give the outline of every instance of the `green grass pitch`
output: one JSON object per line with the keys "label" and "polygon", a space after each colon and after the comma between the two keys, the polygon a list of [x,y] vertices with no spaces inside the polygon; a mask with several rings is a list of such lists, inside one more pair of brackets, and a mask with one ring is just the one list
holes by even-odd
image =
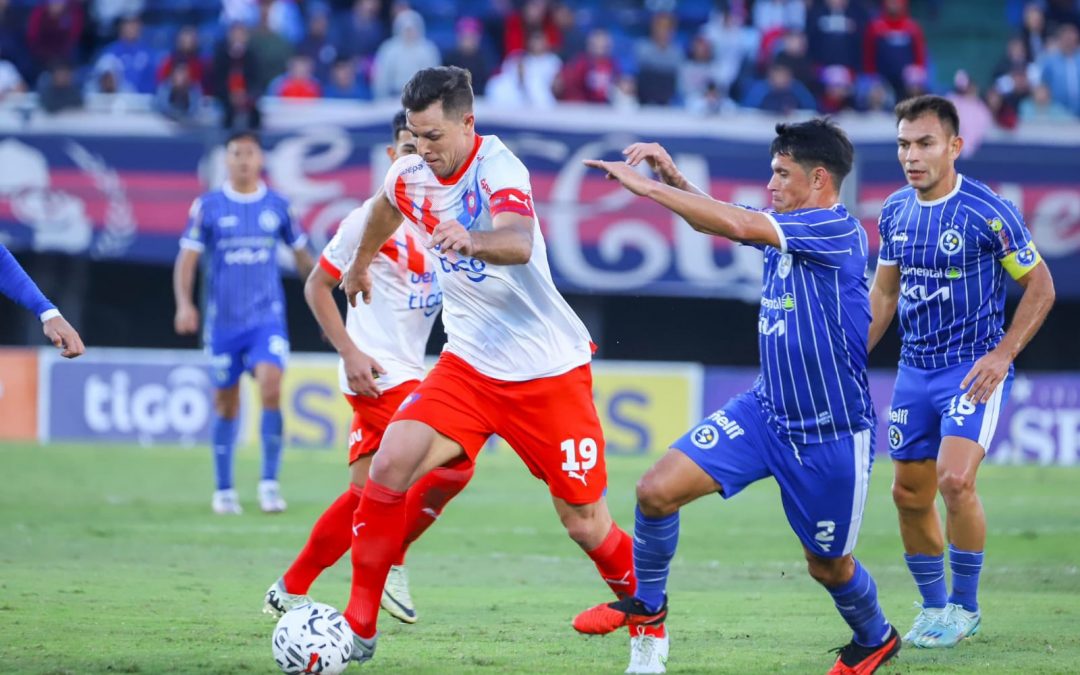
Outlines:
{"label": "green grass pitch", "polygon": [[[253,448],[241,452],[236,473],[247,512],[238,518],[210,514],[210,462],[206,449],[187,450],[0,444],[4,481],[0,501],[0,673],[277,673],[269,651],[273,619],[260,613],[263,592],[298,552],[316,515],[345,487],[346,473],[340,452],[288,452],[282,480],[290,511],[277,517],[260,514],[253,499],[259,458]],[[621,673],[629,659],[626,634],[587,639],[572,632],[569,621],[576,612],[609,597],[590,562],[564,535],[544,489],[511,454],[482,455],[475,480],[411,552],[408,563],[421,623],[409,628],[383,615],[377,659],[355,672],[402,673]],[[799,545],[785,523],[774,484],[763,481],[728,503],[711,497],[684,509],[680,544],[671,579],[671,673],[825,673],[835,657],[827,651],[851,637],[825,593],[806,575]],[[984,466],[979,479],[991,530],[982,587],[983,633],[952,651],[903,650],[889,673],[1080,673],[1080,470]],[[877,579],[886,613],[902,632],[911,624],[917,594],[904,566],[889,491],[891,466],[878,462],[857,553]],[[650,458],[611,458],[609,499],[617,521],[631,527],[633,486]],[[341,608],[347,599],[348,560],[327,572],[312,589],[315,598]]]}

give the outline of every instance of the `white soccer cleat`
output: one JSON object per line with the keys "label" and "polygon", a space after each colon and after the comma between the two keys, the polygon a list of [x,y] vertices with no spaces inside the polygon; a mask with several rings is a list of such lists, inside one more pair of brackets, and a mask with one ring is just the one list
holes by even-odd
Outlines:
{"label": "white soccer cleat", "polygon": [[415,624],[418,618],[409,589],[407,572],[405,565],[393,565],[389,570],[381,599],[381,607],[393,617],[404,623]]}
{"label": "white soccer cleat", "polygon": [[282,578],[280,578],[266,591],[263,612],[279,618],[290,610],[313,601],[309,596],[301,594],[292,594],[286,591]]}
{"label": "white soccer cleat", "polygon": [[355,633],[353,635],[353,644],[351,656],[351,661],[362,664],[372,659],[377,645],[378,633],[369,640],[365,640]]}
{"label": "white soccer cleat", "polygon": [[240,505],[237,493],[235,489],[229,489],[225,490],[218,490],[214,492],[212,500],[212,508],[215,514],[222,515],[240,515],[243,511]]}
{"label": "white soccer cleat", "polygon": [[954,603],[949,603],[943,613],[928,627],[913,639],[912,644],[919,648],[950,648],[956,646],[960,642],[977,634],[981,626],[981,616],[979,612],[971,612]]}
{"label": "white soccer cleat", "polygon": [[642,674],[665,673],[669,650],[669,637],[665,626],[663,636],[658,636],[646,634],[646,626],[636,626],[632,629],[630,662],[625,674]]}
{"label": "white soccer cleat", "polygon": [[286,510],[287,504],[280,494],[280,489],[278,481],[274,480],[261,480],[258,486],[258,497],[260,505],[260,509],[265,513],[280,513]]}
{"label": "white soccer cleat", "polygon": [[[916,638],[932,626],[935,622],[939,620],[946,610],[946,608],[921,608],[920,612],[917,616],[911,628],[903,637],[904,642],[912,643]],[[917,602],[916,607],[922,607]]]}

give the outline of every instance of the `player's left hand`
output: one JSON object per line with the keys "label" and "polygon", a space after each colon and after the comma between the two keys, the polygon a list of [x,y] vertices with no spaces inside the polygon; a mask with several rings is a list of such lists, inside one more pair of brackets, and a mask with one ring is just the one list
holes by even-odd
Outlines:
{"label": "player's left hand", "polygon": [[993,350],[977,360],[960,385],[962,391],[967,391],[966,398],[973,403],[982,404],[988,401],[996,388],[1007,376],[1012,360],[1006,353],[998,350]]}
{"label": "player's left hand", "polygon": [[609,180],[617,180],[629,191],[637,195],[645,195],[654,181],[640,173],[628,163],[621,161],[608,161],[588,159],[583,162],[588,167],[605,171]]}
{"label": "player's left hand", "polygon": [[62,349],[61,356],[71,359],[75,358],[85,353],[85,347],[77,331],[61,316],[56,316],[43,323],[43,331],[46,337],[57,347]]}
{"label": "player's left hand", "polygon": [[443,252],[453,251],[465,256],[471,256],[473,252],[473,245],[471,233],[459,222],[454,220],[440,222],[431,233],[430,241],[426,244],[427,248],[432,249],[437,248]]}

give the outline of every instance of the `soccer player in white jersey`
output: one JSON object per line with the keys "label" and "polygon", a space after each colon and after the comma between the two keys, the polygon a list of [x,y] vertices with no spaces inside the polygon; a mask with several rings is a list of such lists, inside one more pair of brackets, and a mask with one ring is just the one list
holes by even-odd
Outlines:
{"label": "soccer player in white jersey", "polygon": [[449,340],[436,366],[396,412],[374,458],[354,522],[352,594],[344,613],[355,633],[353,659],[370,660],[375,648],[377,612],[385,578],[405,536],[406,492],[418,477],[449,462],[473,461],[490,435],[497,434],[507,441],[535,476],[547,483],[555,509],[571,538],[585,550],[616,595],[633,591],[632,541],[612,520],[605,502],[606,476],[602,430],[592,398],[591,343],[587,330],[554,287],[546,257],[546,250],[532,200],[528,171],[497,137],[476,134],[469,72],[452,66],[419,70],[403,89],[402,102],[421,154],[398,159],[387,174],[384,193],[377,197],[355,259],[344,281],[351,302],[360,294],[369,301],[373,290],[371,262],[403,217],[437,257],[436,270],[444,299],[443,320]]}
{"label": "soccer player in white jersey", "polygon": [[[414,234],[399,226],[371,263],[370,270],[377,279],[371,303],[348,307],[344,323],[331,293],[351,263],[372,208],[374,197],[349,214],[325,249],[305,284],[305,296],[319,325],[340,356],[339,367],[340,389],[354,412],[348,443],[351,484],[317,521],[303,550],[285,573],[266,593],[266,610],[275,616],[310,600],[306,595],[315,579],[350,549],[353,535],[352,522],[368,474],[373,454],[377,451],[390,418],[423,377],[425,347],[443,300],[434,274],[433,259]],[[474,471],[470,461],[434,469],[411,487],[406,498],[406,537],[388,576],[381,600],[382,607],[401,622],[414,623],[418,618],[411,598],[404,563],[406,550],[440,515],[445,505],[466,486]],[[393,143],[385,148],[391,161],[416,153],[416,137],[407,129],[404,110],[392,120]]]}
{"label": "soccer player in white jersey", "polygon": [[[817,119],[802,123],[778,125],[770,150],[773,175],[768,185],[774,209],[756,210],[715,200],[686,180],[661,145],[641,142],[625,149],[626,162],[587,160],[586,165],[604,170],[632,193],[646,197],[682,216],[694,229],[764,250],[764,269],[758,332],[762,371],[751,390],[735,397],[684,435],[638,482],[633,556],[639,585],[636,595],[589,609],[575,617],[574,628],[583,633],[607,634],[622,626],[661,625],[668,614],[667,581],[678,540],[680,507],[715,492],[730,499],[751,483],[770,477],[776,479],[789,523],[802,545],[810,576],[824,586],[853,634],[829,672],[833,675],[870,674],[893,657],[901,647],[897,631],[887,622],[879,604],[874,580],[853,555],[863,513],[872,462],[873,413],[867,377],[867,332],[870,320],[867,278],[868,239],[861,225],[839,202],[839,189],[853,162],[853,147],[843,132],[829,121]],[[646,161],[664,182],[648,179],[633,167]],[[663,672],[665,658],[649,670],[636,670],[634,660],[628,672]],[[667,655],[667,641],[652,646],[651,652]]]}
{"label": "soccer player in white jersey", "polygon": [[[986,537],[985,515],[975,487],[978,468],[988,448],[1013,378],[1013,360],[1036,333],[1054,302],[1053,281],[1017,208],[979,181],[957,173],[954,163],[963,146],[957,112],[951,101],[934,95],[908,99],[896,106],[899,160],[909,184],[886,199],[879,221],[881,245],[871,299],[873,318],[870,331],[870,348],[878,342],[899,309],[902,344],[900,363],[889,415],[888,439],[895,470],[893,492],[907,564],[922,595],[922,610],[904,639],[919,647],[950,647],[977,632],[982,621],[976,596]],[[1024,292],[1008,331],[1003,330],[1006,274],[1022,286]],[[946,505],[946,530],[953,587],[948,596],[944,574],[944,541],[935,502],[939,491]]]}

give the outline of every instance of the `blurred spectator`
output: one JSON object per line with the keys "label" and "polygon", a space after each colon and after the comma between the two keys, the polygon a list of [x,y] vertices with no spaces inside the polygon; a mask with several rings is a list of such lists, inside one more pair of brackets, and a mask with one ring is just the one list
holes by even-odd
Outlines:
{"label": "blurred spectator", "polygon": [[97,94],[103,94],[110,95],[136,93],[135,87],[125,79],[125,67],[120,58],[112,54],[106,53],[101,56],[95,64],[94,68],[84,86],[84,93],[87,97]]}
{"label": "blurred spectator", "polygon": [[440,65],[441,57],[436,45],[426,38],[424,20],[418,12],[406,9],[395,17],[393,25],[394,36],[382,44],[375,53],[372,74],[372,89],[375,99],[396,98],[410,78],[419,70]]}
{"label": "blurred spectator", "polygon": [[254,56],[249,47],[249,32],[245,25],[237,23],[231,25],[225,38],[217,47],[211,66],[211,90],[223,108],[223,125],[226,129],[241,128],[258,129],[261,125],[261,114],[258,107],[258,101],[263,92],[258,86],[258,67]]}
{"label": "blurred spectator", "polygon": [[1032,96],[1021,102],[1019,109],[1020,120],[1027,122],[1058,122],[1073,119],[1072,113],[1062,105],[1053,100],[1050,90],[1046,85],[1041,84],[1034,87]]}
{"label": "blurred spectator", "polygon": [[24,34],[26,30],[26,22],[25,15],[20,16],[17,11],[11,11],[10,0],[0,0],[0,47],[3,51],[4,57],[22,74],[28,74],[33,72],[29,59],[29,55],[24,42]]}
{"label": "blurred spectator", "polygon": [[97,36],[101,39],[110,39],[115,38],[118,24],[125,17],[134,16],[142,14],[145,6],[145,0],[95,0],[88,3],[90,14],[94,21]]}
{"label": "blurred spectator", "polygon": [[251,33],[250,40],[250,47],[258,66],[256,87],[264,92],[273,80],[285,72],[293,52],[293,46],[286,38],[274,30],[270,23],[273,0],[258,0],[258,23]]}
{"label": "blurred spectator", "polygon": [[386,28],[380,16],[381,0],[355,0],[348,18],[338,29],[330,33],[340,55],[361,57],[367,61],[371,59],[387,36]]}
{"label": "blurred spectator", "polygon": [[1037,2],[1030,2],[1025,6],[1023,14],[1023,23],[1021,31],[1021,36],[1024,42],[1025,49],[1028,62],[1034,62],[1044,51],[1047,34],[1045,18],[1041,5]]}
{"label": "blurred spectator", "polygon": [[929,77],[926,69],[920,66],[912,64],[905,67],[902,73],[902,88],[897,95],[897,101],[924,95],[930,93],[929,86]]}
{"label": "blurred spectator", "polygon": [[686,108],[691,112],[704,115],[717,115],[723,113],[730,112],[735,109],[735,105],[719,88],[715,82],[710,80],[701,95],[686,102]]}
{"label": "blurred spectator", "polygon": [[596,103],[607,103],[611,101],[612,89],[620,78],[620,68],[612,55],[612,40],[610,35],[605,29],[597,28],[590,31],[587,40],[586,52],[580,55],[562,70],[557,87],[559,98],[566,101],[580,101]]}
{"label": "blurred spectator", "polygon": [[160,113],[173,120],[182,123],[192,122],[198,114],[202,94],[200,86],[194,78],[187,62],[178,60],[170,70],[167,79],[159,86],[155,102],[155,106]]}
{"label": "blurred spectator", "polygon": [[42,69],[53,63],[60,62],[69,62],[74,60],[76,49],[82,32],[84,16],[82,6],[77,0],[46,0],[37,5],[31,12],[28,20],[26,41],[29,50],[36,63],[37,69]]}
{"label": "blurred spectator", "polygon": [[1065,25],[1072,25],[1080,30],[1080,12],[1078,12],[1076,0],[1045,0],[1045,15],[1047,26],[1051,31],[1056,30]]}
{"label": "blurred spectator", "polygon": [[331,76],[331,70],[344,55],[330,38],[330,29],[329,12],[324,6],[316,5],[309,8],[309,13],[306,34],[297,48],[297,53],[311,57],[315,65],[315,76],[322,82],[328,82]]}
{"label": "blurred spectator", "polygon": [[892,113],[896,103],[894,94],[887,84],[876,77],[860,77],[856,79],[855,96],[856,109],[862,112],[883,112]]}
{"label": "blurred spectator", "polygon": [[530,107],[535,108],[549,108],[554,106],[556,101],[553,89],[563,63],[549,48],[545,34],[538,30],[529,37],[529,51],[524,54],[512,54],[505,60],[499,73],[491,78],[485,91],[486,98],[493,105],[508,108]]}
{"label": "blurred spectator", "polygon": [[456,66],[466,69],[471,73],[474,92],[483,92],[492,74],[493,66],[491,59],[482,46],[482,25],[477,19],[470,17],[462,17],[456,23],[456,46],[443,56],[443,65]]}
{"label": "blurred spectator", "polygon": [[176,36],[174,50],[163,59],[157,73],[157,81],[161,83],[169,79],[172,72],[179,64],[184,64],[187,70],[186,78],[200,86],[205,82],[207,65],[201,54],[198,32],[194,26],[187,25],[181,28]]}
{"label": "blurred spectator", "polygon": [[24,92],[28,89],[19,71],[14,64],[6,59],[6,52],[0,55],[0,101],[5,99],[10,95]]}
{"label": "blurred spectator", "polygon": [[504,56],[526,50],[529,37],[533,32],[542,31],[546,38],[549,48],[554,52],[558,52],[562,46],[562,37],[555,20],[554,9],[548,0],[526,0],[519,11],[513,12],[506,19],[504,31]]}
{"label": "blurred spectator", "polygon": [[255,25],[258,20],[258,13],[257,0],[222,0],[222,11],[220,17],[220,22],[228,26],[240,23],[250,27]]}
{"label": "blurred spectator", "polygon": [[810,59],[818,67],[837,65],[845,66],[851,72],[856,72],[862,69],[862,34],[865,27],[867,17],[861,5],[850,0],[823,0],[815,3],[807,20],[807,35]]}
{"label": "blurred spectator", "polygon": [[806,26],[806,0],[758,0],[752,3],[752,9],[753,25],[763,34],[773,31],[785,32],[789,30],[803,31]]}
{"label": "blurred spectator", "polygon": [[817,75],[807,53],[807,39],[804,33],[797,31],[787,31],[780,41],[780,48],[772,62],[787,67],[795,79],[814,95],[820,94],[821,89]]}
{"label": "blurred spectator", "polygon": [[993,127],[993,117],[989,108],[979,96],[978,89],[965,70],[958,70],[954,77],[954,89],[947,96],[956,106],[960,121],[964,145],[960,156],[964,158],[971,157],[979,148],[988,131]]}
{"label": "blurred spectator", "polygon": [[267,24],[270,29],[287,40],[294,45],[298,45],[304,36],[305,28],[302,14],[296,0],[271,0],[268,4]]}
{"label": "blurred spectator", "polygon": [[373,97],[364,79],[360,75],[356,60],[352,58],[340,58],[332,67],[329,80],[323,90],[323,98],[340,99],[369,100]]}
{"label": "blurred spectator", "polygon": [[669,105],[675,96],[679,70],[684,60],[684,54],[675,41],[676,17],[669,13],[664,12],[653,15],[650,23],[650,36],[639,41],[636,46],[636,55],[638,70],[636,87],[639,103],[647,105]]}
{"label": "blurred spectator", "polygon": [[1080,50],[1077,45],[1080,41],[1080,32],[1073,24],[1063,24],[1056,32],[1056,47],[1045,54],[1040,61],[1041,81],[1049,87],[1053,100],[1062,105],[1074,115],[1080,116]]}
{"label": "blurred spectator", "polygon": [[871,74],[880,74],[897,92],[905,90],[904,73],[905,68],[912,65],[926,69],[926,47],[922,29],[908,14],[907,0],[884,0],[882,14],[870,22],[864,38],[864,72]]}
{"label": "blurred spectator", "polygon": [[819,111],[825,114],[835,114],[855,107],[854,88],[854,80],[852,72],[842,65],[829,65],[822,70],[821,77],[823,92],[820,98]]}
{"label": "blurred spectator", "polygon": [[105,47],[99,60],[110,57],[120,64],[120,70],[116,75],[126,82],[128,90],[147,94],[155,92],[155,70],[157,66],[156,54],[142,38],[142,22],[138,16],[128,16],[120,19],[118,39]]}
{"label": "blurred spectator", "polygon": [[743,101],[744,106],[782,114],[788,114],[797,109],[814,111],[817,107],[816,102],[810,91],[797,80],[786,66],[779,64],[774,64],[769,67],[766,80],[760,81],[751,87]]}
{"label": "blurred spectator", "polygon": [[993,74],[995,80],[1012,72],[1018,68],[1026,68],[1029,63],[1024,45],[1023,37],[1015,36],[1007,40],[1005,53],[1001,58],[995,67]]}
{"label": "blurred spectator", "polygon": [[316,99],[321,97],[322,91],[320,84],[314,77],[314,64],[312,59],[306,55],[298,54],[291,57],[288,63],[287,71],[273,81],[270,87],[270,94],[285,98],[298,99]]}
{"label": "blurred spectator", "polygon": [[724,99],[725,91],[721,83],[723,76],[720,64],[714,61],[711,42],[703,34],[699,34],[690,42],[689,59],[680,66],[678,90],[686,108],[700,112],[706,112],[717,97]]}
{"label": "blurred spectator", "polygon": [[720,90],[727,92],[729,96],[734,97],[737,83],[748,61],[749,57],[757,52],[760,36],[756,29],[745,25],[741,16],[734,12],[723,13],[713,12],[702,33],[709,39],[717,67],[717,84]]}
{"label": "blurred spectator", "polygon": [[1032,95],[1032,86],[1027,74],[1027,65],[1022,63],[1015,66],[1012,72],[997,78],[987,94],[987,104],[997,124],[1005,128],[1011,129],[1016,127],[1019,121],[1019,110],[1021,103]]}
{"label": "blurred spectator", "polygon": [[47,112],[55,113],[71,109],[81,108],[83,104],[83,95],[75,80],[74,73],[71,67],[66,63],[58,62],[39,78],[38,87],[39,106]]}
{"label": "blurred spectator", "polygon": [[566,2],[560,2],[554,7],[553,18],[558,36],[561,41],[561,46],[557,51],[558,56],[565,62],[571,61],[585,50],[586,36],[572,6]]}

